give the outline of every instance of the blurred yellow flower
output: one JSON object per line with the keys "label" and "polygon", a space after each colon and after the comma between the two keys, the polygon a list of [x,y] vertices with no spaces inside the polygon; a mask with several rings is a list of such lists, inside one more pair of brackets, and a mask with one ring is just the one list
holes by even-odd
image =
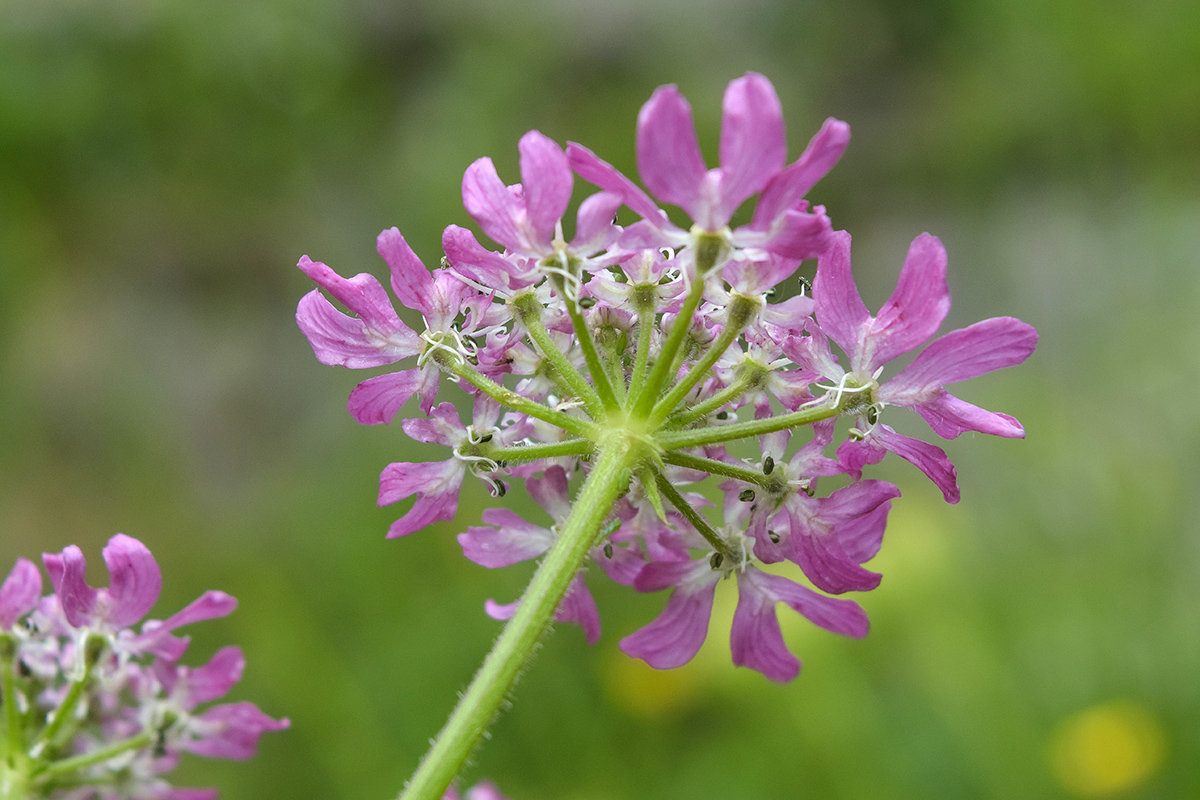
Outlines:
{"label": "blurred yellow flower", "polygon": [[1135,701],[1114,701],[1082,710],[1062,721],[1058,726],[1051,740],[1049,754],[1051,767],[1061,786],[1075,796],[1086,798],[1109,796],[1135,788],[1150,779],[1162,766],[1166,750],[1166,736],[1162,725],[1149,709]]}

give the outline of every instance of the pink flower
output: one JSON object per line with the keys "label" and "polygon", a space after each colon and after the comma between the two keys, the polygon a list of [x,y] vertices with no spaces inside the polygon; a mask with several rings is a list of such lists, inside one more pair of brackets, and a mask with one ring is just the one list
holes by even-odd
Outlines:
{"label": "pink flower", "polygon": [[[506,436],[523,435],[524,427],[514,426],[501,430],[497,428],[500,406],[489,397],[481,394],[476,396],[473,425],[469,427],[463,425],[456,409],[451,403],[438,404],[429,419],[405,419],[402,424],[405,433],[419,442],[441,444],[454,449],[451,458],[443,462],[419,463],[398,462],[388,465],[381,473],[378,506],[388,505],[415,494],[418,498],[409,511],[389,528],[387,538],[395,538],[409,534],[436,522],[452,519],[457,511],[458,496],[464,477],[468,470],[492,473],[499,467],[486,459],[465,454],[461,449],[466,445],[475,444],[490,436],[502,442]],[[503,492],[503,484],[496,478],[485,478],[495,493]]]}
{"label": "pink flower", "polygon": [[[557,258],[566,246],[561,240],[561,220],[570,201],[573,185],[572,171],[562,148],[535,129],[525,134],[519,142],[521,183],[508,187],[501,181],[490,158],[484,157],[477,160],[468,168],[463,178],[462,191],[464,207],[490,237],[515,254],[536,259]],[[586,199],[579,209],[575,237],[569,246],[571,251],[585,256],[605,248],[615,240],[620,231],[611,221],[622,200],[617,194],[600,193]]]}
{"label": "pink flower", "polygon": [[30,611],[36,606],[41,595],[42,587],[41,575],[36,566],[27,559],[18,558],[13,568],[0,587],[0,629],[10,629],[16,621]]}
{"label": "pink flower", "polygon": [[351,311],[355,317],[341,313],[316,289],[301,298],[296,315],[297,323],[308,339],[318,360],[324,364],[356,368],[369,368],[393,363],[421,352],[421,338],[399,319],[384,288],[374,276],[364,273],[349,279],[343,278],[323,263],[314,262],[304,255],[298,265],[301,270]]}
{"label": "pink flower", "polygon": [[101,552],[110,573],[110,586],[106,589],[94,589],[85,582],[86,561],[80,549],[74,545],[67,546],[60,554],[43,554],[43,560],[67,621],[74,627],[110,631],[131,625],[143,618],[157,600],[162,585],[161,572],[150,551],[139,541],[122,533],[111,538]]}
{"label": "pink flower", "polygon": [[[822,208],[810,214],[802,196],[838,161],[849,140],[849,127],[840,121],[829,119],[798,160],[785,170],[786,145],[781,106],[770,80],[754,72],[730,82],[725,94],[718,168],[707,169],[698,146],[690,106],[674,85],[659,87],[640,111],[637,129],[638,170],[650,191],[663,202],[682,207],[700,229],[716,234],[725,229],[737,208],[754,193],[762,195],[751,223],[731,233],[734,248],[762,248],[792,259],[811,258],[826,249],[831,228]],[[667,244],[682,245],[691,239],[689,234],[671,223],[653,200],[621,173],[581,145],[570,143],[566,153],[577,174],[622,198]]]}
{"label": "pink flower", "polygon": [[94,589],[85,582],[86,560],[77,546],[70,545],[59,554],[42,554],[66,622],[75,628],[87,628],[98,632],[114,634],[114,646],[127,653],[152,653],[168,659],[179,659],[187,647],[188,639],[173,636],[171,632],[187,624],[228,615],[237,607],[236,599],[223,592],[209,591],[165,621],[148,620],[138,635],[128,628],[143,618],[157,601],[162,585],[161,572],[153,556],[143,543],[122,533],[111,538],[101,552],[110,573],[110,586],[105,589]]}
{"label": "pink flower", "polygon": [[[878,381],[885,364],[923,344],[940,326],[951,306],[945,279],[947,257],[938,238],[924,233],[911,244],[895,291],[876,316],[871,316],[860,297],[851,275],[849,234],[837,231],[831,249],[819,259],[814,288],[818,332],[802,343],[793,342],[784,350],[834,383],[830,393],[860,395],[863,401],[854,408],[858,418],[857,441],[847,441],[838,450],[839,459],[856,475],[864,465],[878,462],[888,450],[917,465],[938,485],[950,503],[959,499],[954,468],[941,448],[900,434],[878,420],[881,410],[890,404],[914,408],[942,438],[953,438],[967,430],[1014,438],[1024,437],[1024,430],[1014,417],[978,408],[949,394],[944,386],[1025,361],[1037,344],[1037,332],[1028,324],[1010,317],[992,318],[952,332],[932,342],[912,363],[889,381]],[[837,364],[822,333],[839,345],[849,358],[849,370]]]}

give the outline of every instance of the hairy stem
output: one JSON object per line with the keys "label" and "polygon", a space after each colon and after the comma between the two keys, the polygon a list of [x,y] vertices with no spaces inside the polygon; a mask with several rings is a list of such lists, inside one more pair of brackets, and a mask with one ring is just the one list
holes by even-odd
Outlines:
{"label": "hairy stem", "polygon": [[591,332],[586,323],[577,303],[568,299],[566,305],[571,322],[582,351],[597,393],[605,409],[610,412],[618,410],[619,404],[607,372],[601,362]]}
{"label": "hairy stem", "polygon": [[791,413],[755,420],[702,429],[663,432],[656,436],[659,446],[668,451],[683,448],[699,447],[752,437],[809,424],[838,416],[840,412],[839,408],[827,402],[819,402]]}
{"label": "hairy stem", "polygon": [[709,372],[730,346],[753,317],[760,304],[744,295],[735,293],[728,309],[728,317],[718,337],[710,346],[703,356],[653,408],[648,421],[649,428],[657,427],[675,408],[694,387],[707,377]]}
{"label": "hairy stem", "polygon": [[686,468],[707,472],[714,475],[720,475],[767,488],[779,482],[777,478],[773,478],[758,470],[751,469],[704,457],[689,454],[677,451],[671,451],[661,456],[664,462]]}
{"label": "hairy stem", "polygon": [[704,518],[675,488],[661,473],[655,471],[655,480],[660,491],[684,516],[688,521],[713,547],[724,558],[733,561],[734,557],[732,552],[724,541]]}
{"label": "hairy stem", "polygon": [[516,411],[552,424],[578,436],[591,439],[595,438],[597,429],[595,425],[524,397],[492,380],[461,360],[440,354],[433,356],[442,368],[463,379],[500,403]]}
{"label": "hairy stem", "polygon": [[481,454],[495,461],[526,461],[563,456],[579,456],[591,454],[595,448],[594,442],[586,439],[573,439],[568,441],[536,444],[524,446],[498,447],[481,450]]}
{"label": "hairy stem", "polygon": [[637,303],[638,317],[638,339],[628,393],[629,398],[638,398],[647,375],[648,358],[653,336],[653,330],[656,319],[655,308],[655,288],[648,284],[641,284],[634,287],[634,297]]}
{"label": "hairy stem", "polygon": [[641,389],[636,395],[631,394],[635,413],[642,417],[647,416],[653,407],[658,396],[667,380],[674,360],[692,324],[694,315],[703,297],[704,283],[702,279],[697,279],[694,283],[671,327],[668,337],[657,357],[654,366]]}
{"label": "hairy stem", "polygon": [[592,419],[599,419],[603,416],[605,407],[596,390],[570,361],[553,340],[541,320],[542,305],[531,295],[522,295],[517,298],[514,305],[531,338],[541,353],[576,396],[582,401]]}
{"label": "hairy stem", "polygon": [[736,378],[729,386],[717,392],[709,398],[692,406],[684,408],[664,421],[664,427],[681,428],[693,421],[721,408],[728,403],[739,398],[765,374],[764,369],[759,365],[747,360],[743,365]]}
{"label": "hairy stem", "polygon": [[569,585],[581,567],[613,505],[627,489],[630,473],[642,455],[629,439],[617,436],[603,443],[597,463],[581,489],[570,515],[561,527],[556,541],[540,564],[522,599],[517,611],[505,627],[488,656],[402,794],[400,800],[438,800],[493,721],[555,613]]}

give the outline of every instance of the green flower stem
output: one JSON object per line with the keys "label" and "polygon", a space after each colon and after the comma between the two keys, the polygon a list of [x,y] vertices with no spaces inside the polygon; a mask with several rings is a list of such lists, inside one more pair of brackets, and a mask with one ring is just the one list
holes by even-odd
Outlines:
{"label": "green flower stem", "polygon": [[489,449],[481,449],[481,454],[495,461],[525,461],[563,456],[579,456],[591,454],[595,448],[594,442],[586,439],[573,439],[567,441],[524,446],[500,447]]}
{"label": "green flower stem", "polygon": [[627,348],[628,340],[628,334],[613,327],[606,327],[598,329],[596,339],[603,366],[616,397],[618,408],[622,408],[627,398],[626,370],[623,356]]}
{"label": "green flower stem", "polygon": [[666,396],[656,403],[648,419],[648,426],[653,429],[665,419],[694,387],[707,377],[712,368],[738,337],[747,324],[751,321],[760,304],[751,298],[735,293],[728,309],[728,318],[720,334],[697,363],[691,367]]}
{"label": "green flower stem", "polygon": [[568,359],[551,337],[541,320],[541,305],[532,294],[519,295],[514,301],[513,305],[533,340],[544,357],[566,383],[576,397],[582,400],[590,416],[594,419],[600,419],[604,413],[604,406],[597,391]]}
{"label": "green flower stem", "polygon": [[655,308],[657,296],[656,287],[650,284],[639,284],[633,288],[632,296],[635,300],[638,316],[638,340],[633,368],[630,380],[628,396],[632,398],[638,398],[646,378],[649,354],[652,343],[654,327],[656,320]]}
{"label": "green flower stem", "polygon": [[657,443],[665,450],[706,446],[765,434],[809,424],[838,416],[841,409],[828,403],[818,403],[794,412],[763,419],[692,430],[663,432],[656,435]]}
{"label": "green flower stem", "polygon": [[718,392],[708,399],[693,406],[682,409],[676,416],[669,417],[664,421],[666,426],[672,428],[680,428],[720,408],[728,403],[741,397],[749,388],[762,379],[766,372],[761,365],[754,362],[747,361],[742,367],[733,383]]}
{"label": "green flower stem", "polygon": [[34,774],[39,779],[67,774],[78,769],[100,763],[130,750],[138,749],[148,745],[154,741],[154,735],[150,732],[145,732],[84,754],[48,764]]}
{"label": "green flower stem", "polygon": [[779,478],[766,475],[762,471],[737,466],[713,459],[693,455],[677,451],[673,451],[663,454],[662,459],[667,463],[686,468],[698,470],[731,478],[763,487],[769,488],[780,483]]}
{"label": "green flower stem", "polygon": [[645,455],[633,438],[618,430],[601,442],[598,459],[575,501],[571,513],[562,526],[554,544],[540,564],[516,611],[402,794],[401,800],[439,800],[498,712],[551,621],[572,579],[576,576],[615,502],[626,492],[632,471]]}
{"label": "green flower stem", "polygon": [[87,683],[90,678],[90,668],[83,677],[72,682],[62,703],[55,709],[53,717],[37,736],[30,749],[30,753],[34,758],[38,758],[45,747],[52,744],[66,723],[70,719]]}
{"label": "green flower stem", "polygon": [[581,348],[596,391],[605,409],[610,412],[618,410],[619,404],[612,385],[597,352],[592,334],[580,310],[577,302],[568,300],[565,305]]}
{"label": "green flower stem", "polygon": [[633,406],[636,416],[646,418],[653,408],[656,400],[667,380],[676,355],[679,351],[690,329],[694,316],[703,296],[704,288],[704,279],[697,279],[693,284],[678,314],[674,320],[667,339],[656,359],[654,366],[639,393],[634,396]]}
{"label": "green flower stem", "polygon": [[692,525],[713,547],[723,558],[733,562],[735,557],[728,546],[707,521],[675,488],[662,474],[656,471],[655,480],[659,490],[685,517]]}
{"label": "green flower stem", "polygon": [[483,375],[461,359],[438,351],[432,356],[443,369],[463,379],[500,403],[516,411],[544,421],[584,438],[595,439],[598,430],[597,426],[587,421],[550,408],[540,403],[530,400]]}
{"label": "green flower stem", "polygon": [[7,752],[10,763],[15,758],[15,754],[24,752],[24,745],[19,714],[16,703],[15,678],[15,655],[16,643],[11,634],[2,634],[0,638],[0,680],[2,680],[2,699],[5,710],[7,737]]}

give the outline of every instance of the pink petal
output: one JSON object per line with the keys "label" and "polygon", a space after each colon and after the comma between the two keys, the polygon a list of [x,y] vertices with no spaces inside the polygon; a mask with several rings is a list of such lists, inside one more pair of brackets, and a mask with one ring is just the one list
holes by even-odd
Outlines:
{"label": "pink petal", "polygon": [[797,524],[794,517],[790,540],[793,550],[793,558],[800,566],[804,573],[818,588],[833,594],[839,594],[849,591],[868,591],[878,587],[882,575],[863,568],[844,551],[834,535],[817,533]]}
{"label": "pink petal", "polygon": [[949,333],[933,341],[903,370],[886,384],[886,391],[880,398],[904,404],[904,398],[924,392],[931,388],[970,379],[999,369],[1022,363],[1033,352],[1039,336],[1033,327],[1015,318],[1001,317],[988,319]]}
{"label": "pink petal", "polygon": [[390,283],[394,293],[401,304],[407,308],[426,314],[430,309],[430,301],[433,290],[433,281],[430,272],[408,244],[397,228],[393,227],[380,233],[377,238],[377,251],[388,266],[391,276]]}
{"label": "pink petal", "polygon": [[621,650],[631,657],[640,658],[655,668],[664,669],[679,667],[691,660],[701,647],[706,637],[719,573],[714,571],[712,580],[694,590],[679,587],[673,591],[663,612],[651,623],[622,639],[619,644]]}
{"label": "pink petal", "polygon": [[878,444],[918,467],[942,490],[946,501],[953,504],[959,502],[960,494],[956,482],[956,470],[942,449],[926,442],[899,434],[888,426],[880,424],[876,426],[870,435]]}
{"label": "pink petal", "polygon": [[851,236],[843,231],[835,231],[829,250],[819,258],[813,286],[817,320],[822,331],[848,353],[857,352],[863,327],[870,319],[870,313],[862,301],[852,276],[851,265]]}
{"label": "pink petal", "polygon": [[185,625],[200,621],[224,617],[230,614],[236,609],[238,602],[235,598],[222,591],[211,590],[206,592],[194,601],[166,620],[157,624],[157,629],[168,630],[174,630]]}
{"label": "pink petal", "polygon": [[637,128],[637,161],[640,174],[649,191],[661,201],[682,207],[693,217],[697,216],[706,169],[696,137],[690,106],[673,84],[657,88],[639,113]]}
{"label": "pink petal", "polygon": [[565,471],[560,465],[546,470],[542,478],[531,478],[526,483],[527,490],[534,501],[555,521],[563,520],[569,515],[571,508],[568,479]]}
{"label": "pink petal", "polygon": [[237,600],[224,592],[210,590],[164,621],[146,620],[140,634],[129,639],[126,646],[131,652],[147,652],[171,661],[181,658],[189,643],[189,638],[172,636],[171,632],[190,623],[227,616],[237,608]]}
{"label": "pink petal", "polygon": [[582,574],[578,574],[572,581],[555,615],[556,620],[562,622],[573,622],[579,624],[583,630],[588,644],[593,646],[598,641],[601,631],[600,619],[594,599],[584,581]]}
{"label": "pink petal", "polygon": [[882,504],[901,495],[899,488],[892,484],[882,480],[863,480],[837,490],[829,496],[818,501],[821,505],[820,516],[835,525],[873,511]]}
{"label": "pink petal", "polygon": [[731,628],[731,650],[733,663],[738,666],[747,666],[778,682],[786,682],[795,678],[800,670],[800,661],[786,648],[774,608],[776,598],[766,591],[767,584],[758,580],[766,575],[752,568],[738,574],[739,597]]}
{"label": "pink petal", "polygon": [[213,707],[203,714],[193,718],[192,726],[203,738],[183,741],[181,748],[202,756],[242,760],[249,759],[256,754],[258,740],[264,732],[282,730],[289,727],[290,721],[286,718],[275,720],[266,715],[252,703],[242,702]]}
{"label": "pink petal", "polygon": [[890,501],[886,501],[873,509],[838,524],[830,533],[836,540],[841,549],[851,561],[860,564],[867,562],[877,554],[881,546],[891,505]]}
{"label": "pink petal", "polygon": [[465,532],[457,535],[457,539],[466,557],[475,563],[488,568],[501,568],[534,558],[546,552],[553,543],[554,537],[549,530],[527,522],[509,509],[495,508],[484,511],[484,521],[497,527],[484,527],[472,526]]}
{"label": "pink petal", "polygon": [[453,519],[457,509],[458,496],[465,470],[462,464],[456,458],[445,462],[421,463],[392,463],[381,472],[378,506],[388,505],[415,494],[419,495],[412,508],[402,517],[390,526],[387,538],[396,538],[419,530],[433,523]]}
{"label": "pink petal", "polygon": [[13,568],[0,587],[0,629],[12,628],[15,622],[35,607],[41,595],[42,581],[40,572],[32,562],[24,558],[18,558]]}
{"label": "pink petal", "polygon": [[420,338],[397,319],[390,329],[381,331],[369,328],[361,319],[347,316],[339,311],[316,289],[300,299],[296,315],[297,324],[308,339],[316,357],[322,364],[352,368],[368,368],[389,364],[420,353]]}
{"label": "pink petal", "polygon": [[524,249],[525,242],[514,221],[525,214],[521,203],[500,179],[490,158],[484,156],[472,163],[465,172],[462,184],[463,204],[468,213],[473,217],[488,236],[509,249],[518,250]]}
{"label": "pink petal", "polygon": [[106,616],[108,622],[117,627],[123,627],[133,624],[145,616],[157,601],[162,585],[161,571],[148,548],[138,540],[123,534],[117,534],[109,540],[102,553],[111,577],[109,587],[106,592],[109,605]]}
{"label": "pink petal", "polygon": [[826,597],[782,576],[772,575],[754,570],[747,570],[756,573],[755,580],[763,586],[763,591],[779,602],[784,603],[814,624],[828,631],[853,638],[863,638],[868,634],[869,622],[864,610],[855,601]]}
{"label": "pink petal", "polygon": [[634,543],[627,546],[614,546],[611,557],[605,554],[601,546],[593,550],[593,558],[611,580],[622,585],[633,586],[645,563],[641,550]]}
{"label": "pink petal", "polygon": [[576,143],[570,142],[566,151],[568,160],[576,174],[604,190],[620,195],[627,206],[653,224],[664,224],[674,228],[667,220],[665,212],[638,186],[608,163],[599,158],[589,149]]}
{"label": "pink petal", "polygon": [[576,229],[571,244],[572,249],[584,253],[591,253],[608,247],[621,234],[621,229],[613,224],[614,217],[623,202],[621,196],[611,192],[598,192],[585,199],[578,209]]}
{"label": "pink petal", "polygon": [[932,397],[913,406],[939,436],[949,439],[954,438],[966,431],[975,431],[1010,438],[1025,438],[1024,427],[1014,418],[1008,415],[979,408],[941,390]]}
{"label": "pink petal", "polygon": [[520,166],[528,220],[540,248],[549,250],[555,234],[556,225],[566,212],[572,194],[573,178],[569,163],[562,149],[552,140],[535,130],[525,134],[519,142]]}
{"label": "pink petal", "polygon": [[764,229],[771,227],[774,221],[786,211],[796,208],[810,189],[831,169],[844,153],[850,139],[850,129],[847,124],[830,117],[810,142],[799,158],[775,177],[764,190],[756,206],[751,228]]}
{"label": "pink petal", "polygon": [[423,443],[436,443],[454,448],[466,438],[466,427],[462,424],[457,409],[452,403],[444,402],[434,408],[429,419],[411,418],[402,421],[402,428],[410,438]]}
{"label": "pink petal", "polygon": [[343,278],[325,264],[312,261],[305,255],[297,265],[306,275],[358,317],[368,330],[381,337],[413,335],[410,329],[401,323],[384,288],[373,275],[361,273],[349,279]]}
{"label": "pink petal", "polygon": [[[593,598],[586,586],[581,575],[577,575],[572,581],[555,614],[556,621],[577,623],[583,628],[586,639],[590,645],[594,645],[600,636],[600,622],[598,612]],[[489,598],[485,603],[485,613],[493,619],[504,621],[511,619],[520,606],[521,600],[506,604],[500,604]]]}
{"label": "pink petal", "polygon": [[520,599],[507,604],[500,604],[490,598],[485,601],[485,612],[490,618],[501,621],[506,621],[512,617],[516,612],[520,605]]}
{"label": "pink petal", "polygon": [[207,664],[189,671],[187,678],[189,708],[222,697],[241,679],[245,666],[245,658],[240,648],[236,646],[227,646],[217,651]]}
{"label": "pink petal", "polygon": [[871,373],[878,367],[922,344],[937,331],[949,310],[951,302],[946,280],[947,259],[945,250],[938,238],[924,232],[910,246],[896,289],[875,318],[865,336],[865,350],[852,357],[853,369]]}
{"label": "pink petal", "polygon": [[401,408],[415,392],[427,391],[431,381],[436,391],[439,374],[437,368],[419,368],[377,376],[362,382],[355,387],[348,400],[348,411],[355,420],[364,425],[389,424]]}
{"label": "pink petal", "polygon": [[793,210],[785,211],[770,229],[760,234],[741,228],[734,232],[733,239],[736,246],[760,246],[785,258],[802,260],[819,257],[833,245],[833,235],[832,224],[821,206],[810,213]]}
{"label": "pink petal", "polygon": [[215,789],[204,789],[173,787],[168,787],[160,794],[155,796],[155,800],[216,800],[220,793]]}
{"label": "pink petal", "polygon": [[443,231],[442,246],[451,265],[483,285],[492,286],[512,286],[509,278],[519,271],[516,264],[502,256],[483,247],[477,240],[472,232],[456,225],[450,225]]}
{"label": "pink petal", "polygon": [[501,794],[496,785],[490,782],[483,782],[467,790],[464,800],[509,800],[507,797]]}
{"label": "pink petal", "polygon": [[770,81],[760,74],[750,73],[729,83],[724,96],[720,151],[720,204],[715,216],[728,220],[746,198],[760,191],[783,167],[786,155],[786,141],[781,104]]}
{"label": "pink petal", "polygon": [[97,603],[99,593],[85,582],[86,562],[81,550],[76,545],[68,545],[60,555],[43,553],[43,560],[63,612],[69,624],[77,628],[85,627],[91,620],[91,616]]}

